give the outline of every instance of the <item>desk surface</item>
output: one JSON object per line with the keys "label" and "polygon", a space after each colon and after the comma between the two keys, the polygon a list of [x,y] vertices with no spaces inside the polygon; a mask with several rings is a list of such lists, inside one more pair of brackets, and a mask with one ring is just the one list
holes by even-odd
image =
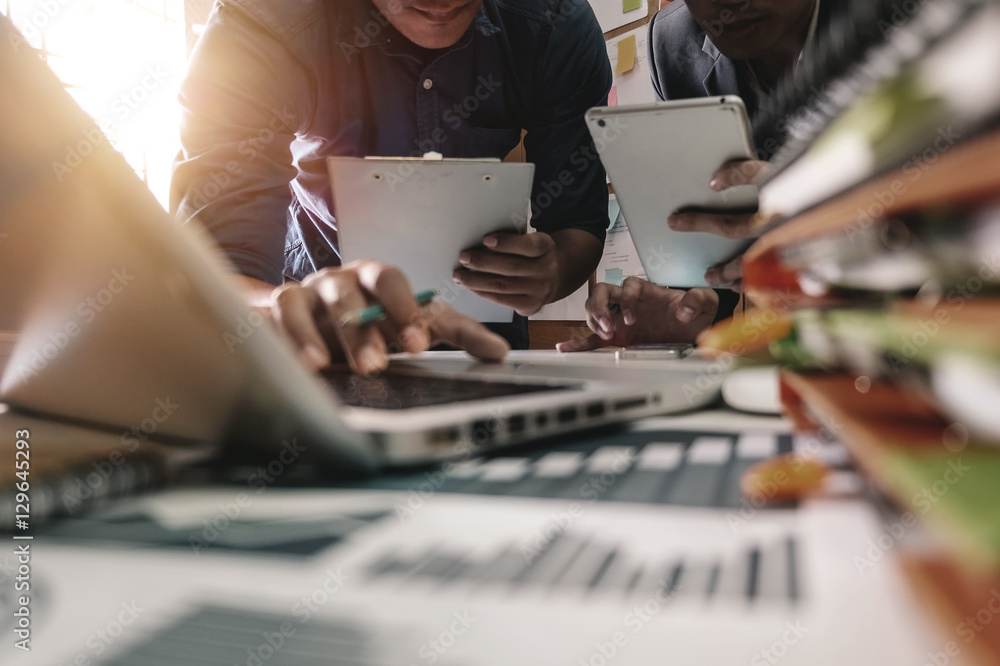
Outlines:
{"label": "desk surface", "polygon": [[[32,542],[33,651],[29,663],[67,664],[81,658],[105,664],[157,663],[212,653],[220,663],[317,664],[492,664],[597,664],[615,649],[614,664],[685,663],[749,663],[782,652],[781,664],[917,664],[936,644],[899,581],[890,557],[861,576],[853,563],[882,532],[869,504],[857,499],[821,500],[775,510],[716,502],[731,495],[733,465],[795,444],[782,420],[715,411],[640,421],[614,434],[580,437],[559,447],[456,465],[444,481],[430,469],[389,489],[283,489],[276,483],[251,483],[252,470],[239,482],[225,487],[177,489],[123,502],[82,519],[64,522]],[[572,480],[563,495],[450,492],[444,485],[464,477],[495,485]],[[620,496],[624,488],[671,493],[669,479],[717,503],[658,502]],[[647,475],[638,486],[617,483],[637,474]],[[587,488],[575,487],[579,472],[588,474]]]}

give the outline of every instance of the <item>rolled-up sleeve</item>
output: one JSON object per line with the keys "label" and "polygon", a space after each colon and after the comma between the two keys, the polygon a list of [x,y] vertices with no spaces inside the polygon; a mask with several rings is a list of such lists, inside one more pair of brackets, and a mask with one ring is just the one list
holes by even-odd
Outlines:
{"label": "rolled-up sleeve", "polygon": [[296,176],[290,145],[305,116],[299,101],[308,97],[309,76],[279,41],[238,9],[220,2],[195,49],[180,93],[182,150],[175,161],[170,200],[171,211],[184,223],[198,222],[216,239],[239,273],[276,285],[282,283],[288,210],[291,202],[290,181]]}
{"label": "rolled-up sleeve", "polygon": [[532,224],[537,230],[549,233],[563,229],[581,229],[593,234],[603,243],[608,223],[608,191],[605,171],[596,152],[583,115],[590,107],[606,105],[613,77],[601,28],[588,3],[580,0],[565,0],[541,50],[545,57],[539,58],[533,87],[534,113],[526,125],[525,147],[527,160],[536,165],[532,204]]}

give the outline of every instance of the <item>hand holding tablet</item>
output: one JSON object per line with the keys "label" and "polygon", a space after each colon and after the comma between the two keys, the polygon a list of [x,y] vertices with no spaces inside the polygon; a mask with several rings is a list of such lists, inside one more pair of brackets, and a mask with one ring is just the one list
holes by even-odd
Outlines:
{"label": "hand holding tablet", "polygon": [[[672,214],[667,221],[668,225],[673,231],[690,232],[707,232],[728,238],[751,239],[759,235],[763,222],[757,213],[735,213],[693,212]],[[720,192],[739,185],[756,184],[768,176],[772,166],[766,162],[754,160],[728,162],[716,172],[710,184],[710,188]],[[738,255],[730,260],[708,268],[705,273],[705,279],[708,284],[717,287],[728,285],[735,291],[742,291],[742,255]]]}
{"label": "hand holding tablet", "polygon": [[[757,205],[756,179],[748,174],[757,174],[759,167],[748,169],[745,179],[739,166],[720,171],[720,165],[735,162],[755,164],[749,125],[742,101],[736,96],[671,101],[650,105],[590,109],[586,117],[598,151],[606,168],[648,279],[656,285],[676,287],[708,286],[705,273],[710,267],[730,262],[746,248],[748,235],[742,233]],[[605,129],[613,125],[617,131],[610,133]]]}

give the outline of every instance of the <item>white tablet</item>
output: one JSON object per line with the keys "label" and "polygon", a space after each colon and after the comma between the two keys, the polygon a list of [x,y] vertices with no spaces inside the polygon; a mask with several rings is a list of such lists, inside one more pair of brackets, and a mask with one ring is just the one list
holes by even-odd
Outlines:
{"label": "white tablet", "polygon": [[593,108],[586,115],[587,123],[614,190],[648,279],[655,284],[674,287],[706,286],[703,276],[707,268],[737,256],[749,243],[744,240],[730,240],[710,233],[672,231],[666,224],[667,217],[678,210],[730,210],[751,212],[757,209],[757,187],[739,186],[720,193],[710,190],[708,185],[715,171],[730,159],[753,159],[752,138],[745,108],[738,96],[719,96],[642,105]]}
{"label": "white tablet", "polygon": [[441,159],[438,154],[422,158],[370,158],[330,157],[328,161],[342,259],[344,263],[363,258],[375,259],[400,267],[415,291],[439,289],[439,300],[482,322],[511,322],[513,309],[485,300],[452,281],[453,270],[459,267],[458,256],[463,249],[481,247],[482,236],[497,231],[525,233],[535,165],[526,163],[507,163],[492,159]]}

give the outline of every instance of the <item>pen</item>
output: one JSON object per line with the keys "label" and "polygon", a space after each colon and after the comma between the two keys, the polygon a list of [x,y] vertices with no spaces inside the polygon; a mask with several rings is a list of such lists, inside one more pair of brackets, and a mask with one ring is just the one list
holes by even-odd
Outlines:
{"label": "pen", "polygon": [[[386,314],[382,305],[373,305],[366,308],[354,311],[342,318],[340,324],[341,327],[355,326],[362,326],[377,322],[385,318]],[[430,289],[414,293],[414,298],[420,306],[428,305],[438,294],[438,290]]]}

